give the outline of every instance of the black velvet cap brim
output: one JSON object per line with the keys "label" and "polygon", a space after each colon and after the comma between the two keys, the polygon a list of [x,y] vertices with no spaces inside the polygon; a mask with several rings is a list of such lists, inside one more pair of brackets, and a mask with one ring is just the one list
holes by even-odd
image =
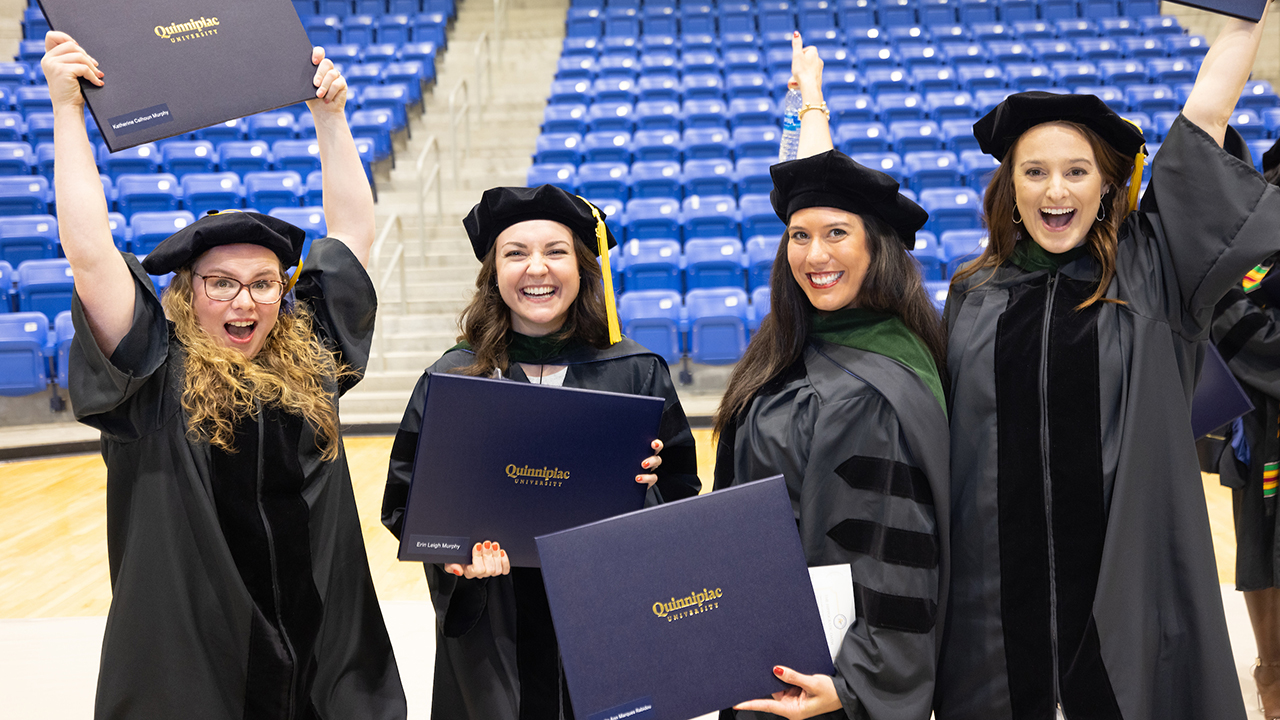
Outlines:
{"label": "black velvet cap brim", "polygon": [[899,183],[886,173],[863,166],[836,149],[816,155],[773,165],[770,170],[774,185],[770,198],[776,214],[785,223],[789,223],[791,215],[801,209],[812,207],[830,207],[861,216],[877,216],[895,230],[903,244],[909,249],[914,248],[915,233],[923,227],[928,218],[927,212],[899,192]]}
{"label": "black velvet cap brim", "polygon": [[1061,94],[1033,91],[1010,95],[987,114],[974,124],[974,134],[982,151],[1002,161],[1024,132],[1037,125],[1049,122],[1072,122],[1088,127],[1125,157],[1134,157],[1145,144],[1144,136],[1138,128],[1121,117],[1096,96],[1085,94]]}
{"label": "black velvet cap brim", "polygon": [[[597,211],[601,222],[606,218],[606,213],[588,202],[552,185],[544,185],[534,188],[512,187],[497,187],[485,191],[479,203],[474,206],[463,222],[477,259],[483,260],[494,245],[499,234],[516,223],[533,220],[551,220],[565,225],[589,247],[595,255],[599,255],[596,232],[597,222],[592,213],[592,207]],[[618,244],[606,225],[607,244],[610,249]]]}
{"label": "black velvet cap brim", "polygon": [[297,266],[306,236],[305,231],[283,220],[255,212],[221,212],[207,215],[168,237],[147,254],[142,263],[143,268],[151,275],[163,275],[190,264],[203,253],[217,246],[233,244],[250,244],[262,246],[274,252],[286,267]]}

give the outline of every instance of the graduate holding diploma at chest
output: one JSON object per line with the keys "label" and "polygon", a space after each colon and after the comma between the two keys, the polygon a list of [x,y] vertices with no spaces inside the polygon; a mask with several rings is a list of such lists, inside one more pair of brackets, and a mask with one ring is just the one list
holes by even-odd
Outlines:
{"label": "graduate holding diploma at chest", "polygon": [[[407,710],[397,667],[369,572],[337,418],[338,398],[359,380],[368,355],[377,305],[373,287],[364,267],[374,235],[374,204],[345,115],[346,83],[319,47],[313,50],[315,97],[307,103],[316,125],[323,174],[324,206],[330,237],[317,239],[303,259],[304,231],[270,216],[234,210],[207,215],[161,242],[143,261],[115,249],[108,223],[107,205],[86,130],[80,79],[102,87],[111,73],[65,33],[50,32],[43,62],[55,114],[55,180],[61,241],[77,282],[71,310],[76,331],[70,354],[70,393],[78,420],[101,430],[107,473],[107,539],[113,595],[101,655],[95,717],[112,719],[307,720],[338,718],[404,720]],[[175,275],[161,301],[147,273]]]}
{"label": "graduate holding diploma at chest", "polygon": [[[428,377],[434,373],[451,373],[664,398],[659,434],[634,480],[648,486],[651,503],[693,496],[699,492],[693,437],[663,359],[617,333],[617,322],[600,263],[614,242],[599,208],[552,185],[533,188],[492,188],[463,220],[476,256],[482,262],[473,299],[462,314],[460,343],[424,372],[411,398],[394,443],[383,505],[383,523],[399,538],[419,439]],[[432,716],[435,720],[555,720],[573,717],[540,569],[512,566],[498,542],[475,543],[470,564],[428,564],[424,566],[436,613],[437,641]],[[555,422],[555,418],[529,417],[529,423]]]}

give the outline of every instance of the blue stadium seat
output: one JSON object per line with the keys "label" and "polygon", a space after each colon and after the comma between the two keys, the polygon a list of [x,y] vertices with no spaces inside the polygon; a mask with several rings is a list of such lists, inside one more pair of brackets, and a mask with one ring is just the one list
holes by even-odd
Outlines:
{"label": "blue stadium seat", "polygon": [[36,161],[35,154],[31,146],[24,142],[0,142],[0,175],[14,175],[18,176],[31,175]]}
{"label": "blue stadium seat", "polygon": [[641,23],[642,31],[646,37],[661,37],[674,39],[678,32],[678,21],[673,7],[644,7]]}
{"label": "blue stadium seat", "polygon": [[595,57],[599,55],[601,50],[601,43],[599,38],[595,36],[591,37],[583,37],[567,36],[563,42],[562,47],[562,55],[585,56]]}
{"label": "blue stadium seat", "polygon": [[262,140],[269,144],[281,139],[293,139],[295,135],[294,128],[295,118],[292,113],[285,111],[274,111],[256,114],[245,118],[247,135],[251,139]]}
{"label": "blue stadium seat", "polygon": [[[1053,76],[1049,66],[1042,63],[1015,63],[1004,66],[1004,75],[1011,92],[1020,92],[1032,87],[1040,86],[1052,83]],[[977,92],[974,97],[978,97]]]}
{"label": "blue stadium seat", "polygon": [[1237,107],[1253,109],[1259,111],[1280,106],[1280,100],[1269,81],[1263,80],[1253,80],[1247,82],[1238,103]]}
{"label": "blue stadium seat", "polygon": [[177,177],[168,173],[136,174],[127,173],[119,176],[115,181],[118,211],[127,217],[131,217],[137,212],[163,212],[181,209],[182,191]]}
{"label": "blue stadium seat", "polygon": [[624,102],[634,104],[638,98],[637,81],[631,78],[617,77],[600,77],[591,83],[591,93],[594,102]]}
{"label": "blue stadium seat", "polygon": [[549,104],[545,107],[543,122],[541,128],[543,133],[568,133],[581,134],[586,131],[586,122],[585,122],[588,105],[577,103],[560,103],[556,104]]}
{"label": "blue stadium seat", "polygon": [[56,220],[52,215],[37,214],[0,217],[0,259],[15,266],[27,260],[56,258],[58,254],[57,250],[59,239]]}
{"label": "blue stadium seat", "polygon": [[734,166],[739,195],[754,194],[768,194],[773,188],[770,167],[776,163],[776,158],[760,157],[746,157],[737,160]]}
{"label": "blue stadium seat", "polygon": [[633,116],[634,110],[634,105],[630,103],[610,102],[597,102],[589,108],[586,117],[588,127],[590,131],[599,132],[620,132],[629,133],[633,131],[635,124]]}
{"label": "blue stadium seat", "polygon": [[723,77],[717,72],[691,73],[686,72],[682,77],[679,84],[680,91],[683,97],[687,101],[691,99],[723,99],[725,92]]}
{"label": "blue stadium seat", "polygon": [[747,340],[747,313],[749,306],[746,292],[741,288],[701,288],[690,290],[685,296],[685,309],[689,330],[689,356],[692,361],[701,364],[730,364],[740,359],[746,348]]}
{"label": "blue stadium seat", "polygon": [[977,191],[967,188],[937,188],[924,190],[919,193],[919,204],[930,214],[925,229],[940,235],[949,230],[977,229],[981,227],[981,201]]}
{"label": "blue stadium seat", "polygon": [[1078,17],[1078,13],[1074,13],[1070,16],[1062,18],[1054,18],[1059,37],[1073,39],[1095,37],[1099,36],[1097,24],[1091,20]]}
{"label": "blue stadium seat", "polygon": [[910,187],[918,193],[926,189],[954,187],[962,185],[963,169],[956,154],[948,151],[933,151],[929,152],[908,152],[902,157]]}
{"label": "blue stadium seat", "polygon": [[731,237],[708,238],[693,238],[686,241],[684,249],[685,257],[685,282],[688,289],[719,287],[743,287],[745,271],[743,266],[744,254],[742,243],[736,235]]}
{"label": "blue stadium seat", "polygon": [[977,140],[972,131],[973,122],[969,119],[945,120],[939,123],[944,148],[958,154],[967,150],[975,150],[979,148]]}
{"label": "blue stadium seat", "polygon": [[900,154],[916,152],[941,150],[943,141],[941,130],[937,123],[932,121],[910,120],[892,122],[889,126],[889,133],[894,149]]}
{"label": "blue stadium seat", "polygon": [[903,182],[906,174],[903,158],[897,153],[889,152],[881,153],[858,153],[850,156],[853,160],[866,167],[874,169],[889,175],[898,182]]}
{"label": "blue stadium seat", "polygon": [[388,110],[380,109],[358,110],[350,114],[349,123],[353,136],[358,139],[367,138],[373,142],[373,154],[375,162],[391,157],[393,153],[391,136],[394,131],[394,114]]}
{"label": "blue stadium seat", "polygon": [[762,72],[737,72],[726,75],[725,90],[728,99],[765,98],[771,97],[771,90],[768,76]]}
{"label": "blue stadium seat", "polygon": [[871,96],[866,94],[848,94],[827,99],[828,109],[831,114],[831,123],[836,126],[850,122],[875,122],[878,116],[875,104]]}
{"label": "blue stadium seat", "polygon": [[984,23],[971,23],[971,30],[975,41],[987,43],[989,47],[992,43],[1012,40],[1017,37],[1012,25],[1000,22],[986,22]]}
{"label": "blue stadium seat", "polygon": [[1105,85],[1097,86],[1081,86],[1074,88],[1073,92],[1077,94],[1091,94],[1102,100],[1113,110],[1121,114],[1127,114],[1128,104],[1123,88]]}
{"label": "blue stadium seat", "polygon": [[1102,61],[1097,66],[1100,74],[1105,84],[1120,87],[1138,84],[1139,85],[1148,83],[1148,70],[1146,64],[1139,60],[1130,59],[1126,60]]}
{"label": "blue stadium seat", "polygon": [[32,80],[31,67],[24,62],[5,62],[0,64],[0,86],[4,87],[11,93],[20,87],[29,86]]}
{"label": "blue stadium seat", "polygon": [[378,19],[376,23],[376,35],[378,43],[398,46],[411,41],[413,27],[408,14],[388,14]]}
{"label": "blue stadium seat", "polygon": [[960,90],[958,75],[952,68],[944,67],[918,67],[911,71],[911,79],[917,92],[924,95],[940,92],[955,92]]}
{"label": "blue stadium seat", "polygon": [[729,158],[733,157],[733,147],[731,143],[731,136],[727,130],[716,128],[691,128],[685,130],[683,134],[683,151],[686,159],[702,159]]}
{"label": "blue stadium seat", "polygon": [[772,99],[766,98],[753,98],[751,99],[735,99],[730,101],[727,113],[729,118],[730,124],[733,128],[753,126],[760,126],[777,127],[781,121],[779,108],[775,105]]}
{"label": "blue stadium seat", "polygon": [[944,266],[940,256],[938,240],[934,234],[926,231],[919,231],[916,235],[911,254],[916,260],[919,265],[921,276],[924,281],[936,281],[944,279]]}
{"label": "blue stadium seat", "polygon": [[693,195],[683,200],[681,217],[684,237],[687,241],[692,238],[735,237],[740,236],[736,198],[731,195]]}
{"label": "blue stadium seat", "polygon": [[306,190],[300,173],[289,171],[248,172],[243,178],[245,193],[245,207],[265,213],[276,207],[298,207]]}
{"label": "blue stadium seat", "polygon": [[[416,102],[412,91],[418,87],[416,80],[410,83],[398,82],[390,82],[380,85],[372,85],[365,88],[360,92],[359,100],[361,109],[366,110],[385,110],[391,112],[393,116],[393,131],[398,132],[408,127],[408,107]],[[388,71],[384,69],[384,74]]]}
{"label": "blue stadium seat", "polygon": [[192,223],[195,219],[191,212],[183,210],[167,212],[141,212],[130,218],[130,251],[140,256],[148,253],[162,241],[174,233]]}
{"label": "blue stadium seat", "polygon": [[871,25],[875,25],[875,13],[874,4],[869,0],[840,0],[838,14],[840,27],[848,28]]}
{"label": "blue stadium seat", "polygon": [[1078,38],[1075,43],[1079,58],[1086,61],[1098,63],[1111,60],[1121,60],[1124,56],[1124,49],[1116,39],[1109,37],[1101,38]]}
{"label": "blue stadium seat", "polygon": [[679,242],[681,237],[680,201],[668,198],[635,198],[626,203],[626,215],[625,226],[627,239],[671,239]]}
{"label": "blue stadium seat", "polygon": [[632,159],[631,150],[631,133],[622,131],[587,132],[583,137],[583,145],[584,161],[589,162],[603,162],[630,163]]}
{"label": "blue stadium seat", "polygon": [[234,172],[242,176],[251,172],[259,172],[269,170],[272,165],[272,161],[269,144],[265,141],[259,140],[226,141],[218,148],[219,158],[219,170],[226,172]]}
{"label": "blue stadium seat", "polygon": [[677,131],[681,130],[680,107],[677,103],[670,101],[640,101],[634,107],[633,116],[637,130],[673,130]]}
{"label": "blue stadium seat", "polygon": [[1262,157],[1276,142],[1275,140],[1268,138],[1252,140],[1246,142],[1249,151],[1256,170],[1263,173],[1262,161]]}
{"label": "blue stadium seat", "polygon": [[1148,73],[1153,83],[1171,86],[1184,83],[1193,83],[1198,71],[1196,63],[1192,60],[1185,58],[1151,58],[1146,61]]}
{"label": "blue stadium seat", "polygon": [[577,194],[586,197],[605,199],[614,199],[625,202],[629,197],[629,166],[624,162],[614,161],[585,162],[577,168]]}
{"label": "blue stadium seat", "polygon": [[539,164],[554,163],[564,163],[576,165],[580,163],[582,155],[582,136],[575,133],[544,133],[536,139],[534,162]]}
{"label": "blue stadium seat", "polygon": [[1176,111],[1180,109],[1175,93],[1171,87],[1164,85],[1131,85],[1125,88],[1125,97],[1131,110],[1152,114],[1159,112]]}
{"label": "blue stadium seat", "polygon": [[244,140],[247,136],[245,129],[247,125],[244,119],[234,119],[198,130],[193,133],[195,139],[201,139],[211,141],[215,147],[220,147],[224,142]]}
{"label": "blue stadium seat", "polygon": [[1139,26],[1134,17],[1120,17],[1098,18],[1098,30],[1104,37],[1117,38],[1132,37],[1140,34]]}
{"label": "blue stadium seat", "polygon": [[726,129],[729,123],[727,112],[727,107],[724,101],[718,98],[712,99],[695,98],[685,100],[681,110],[684,128],[713,128]]}
{"label": "blue stadium seat", "polygon": [[723,158],[703,160],[689,160],[684,164],[681,182],[686,196],[702,196],[725,195],[737,198],[737,189],[733,162]]}
{"label": "blue stadium seat", "polygon": [[678,102],[682,99],[681,87],[679,78],[663,74],[665,75],[644,75],[637,80],[638,101],[655,101]]}
{"label": "blue stadium seat", "polygon": [[49,322],[47,317],[38,312],[0,313],[0,396],[23,396],[43,391],[49,383],[47,368]]}
{"label": "blue stadium seat", "polygon": [[916,25],[919,21],[917,13],[917,3],[913,0],[877,0],[878,8],[877,12],[880,23],[885,26],[905,26]]}
{"label": "blue stadium seat", "polygon": [[[44,214],[47,209],[47,203],[50,195],[49,182],[43,175],[19,176],[0,177],[0,215],[23,215]],[[4,259],[12,261],[7,255]]]}
{"label": "blue stadium seat", "polygon": [[633,54],[607,54],[600,57],[595,67],[595,73],[597,77],[608,77],[635,80],[640,70],[640,62]]}
{"label": "blue stadium seat", "polygon": [[118,250],[123,251],[128,251],[129,228],[127,219],[121,214],[117,212],[108,212],[108,224],[112,236],[113,242]]}
{"label": "blue stadium seat", "polygon": [[345,69],[344,76],[347,80],[350,90],[357,91],[368,86],[374,85],[380,82],[384,64],[380,62],[369,62],[364,64],[354,65]]}
{"label": "blue stadium seat", "polygon": [[939,313],[943,312],[949,293],[949,281],[925,281],[924,286],[925,290],[935,308]]}
{"label": "blue stadium seat", "polygon": [[680,329],[683,304],[680,292],[676,290],[661,290],[633,291],[629,290],[618,297],[618,309],[620,324],[625,335],[649,350],[664,357],[668,363],[678,362],[682,354]]}
{"label": "blue stadium seat", "polygon": [[569,79],[565,80],[552,80],[548,103],[554,105],[577,105],[588,106],[592,100],[591,91],[592,81],[588,79]]}
{"label": "blue stadium seat", "polygon": [[[992,61],[998,66],[1013,63],[1027,63],[1036,61],[1036,55],[1029,43],[1017,41],[988,42],[989,51]],[[983,66],[968,65],[960,67],[968,68],[971,72]]]}
{"label": "blue stadium seat", "polygon": [[340,40],[345,43],[364,45],[368,45],[376,42],[376,19],[370,15],[349,15],[342,19]]}
{"label": "blue stadium seat", "polygon": [[231,171],[220,173],[194,173],[184,176],[181,180],[183,208],[196,217],[201,217],[210,210],[240,209],[244,206],[244,191],[240,177]]}
{"label": "blue stadium seat", "polygon": [[1162,142],[1179,114],[1177,111],[1161,111],[1152,113],[1151,114],[1154,126],[1153,131],[1153,137],[1155,141]]}
{"label": "blue stadium seat", "polygon": [[545,184],[553,185],[569,192],[575,192],[577,183],[575,166],[567,163],[548,163],[544,164],[533,164],[527,174],[527,187],[535,187]]}
{"label": "blue stadium seat", "polygon": [[829,76],[824,76],[824,94],[828,102],[844,96],[861,96],[865,93],[866,87],[862,75],[855,71],[850,70],[842,73],[834,73]]}
{"label": "blue stadium seat", "polygon": [[64,259],[39,259],[22,262],[16,267],[18,307],[19,312],[41,312],[47,317],[52,317],[71,308],[71,299],[74,283],[70,263]]}
{"label": "blue stadium seat", "polygon": [[1012,20],[1013,32],[1017,37],[1025,42],[1029,42],[1033,40],[1052,39],[1056,36],[1056,29],[1052,24],[1036,19],[1029,19],[1025,20]]}
{"label": "blue stadium seat", "polygon": [[601,8],[588,8],[570,7],[566,19],[566,36],[577,38],[599,38],[603,31],[603,13]]}
{"label": "blue stadium seat", "polygon": [[852,155],[857,153],[878,152],[885,152],[889,150],[890,139],[887,127],[880,122],[867,122],[863,123],[842,123],[836,130],[834,140],[836,146],[845,154]]}
{"label": "blue stadium seat", "polygon": [[327,235],[327,227],[322,207],[313,206],[305,207],[294,207],[287,206],[273,208],[269,211],[269,215],[286,221],[306,231],[306,238],[308,242]]}
{"label": "blue stadium seat", "polygon": [[777,254],[780,241],[779,237],[770,237],[759,235],[748,239],[746,245],[748,287],[753,293],[762,288],[768,289],[773,265]]}
{"label": "blue stadium seat", "polygon": [[632,154],[636,161],[655,161],[662,160],[679,162],[681,160],[682,146],[681,134],[673,130],[640,130],[632,134]]}
{"label": "blue stadium seat", "polygon": [[1280,108],[1272,108],[1261,111],[1261,115],[1264,125],[1272,137],[1280,137]]}
{"label": "blue stadium seat", "polygon": [[71,341],[74,335],[74,329],[71,312],[63,311],[56,316],[54,324],[54,335],[56,350],[55,358],[56,376],[56,381],[59,387],[66,389],[68,385],[69,353]]}
{"label": "blue stadium seat", "polygon": [[321,169],[319,149],[319,143],[315,140],[282,140],[274,142],[271,149],[275,167],[280,170],[288,170],[296,172],[305,177],[311,172]]}
{"label": "blue stadium seat", "polygon": [[672,290],[678,292],[682,290],[682,273],[683,257],[680,244],[677,240],[659,238],[643,240],[631,239],[626,242],[621,251],[623,281],[628,292],[640,290]]}
{"label": "blue stadium seat", "polygon": [[36,112],[52,112],[53,108],[47,85],[17,87],[13,92],[14,108],[26,117]]}
{"label": "blue stadium seat", "polygon": [[984,45],[976,43],[958,43],[948,42],[942,44],[943,53],[949,63],[957,67],[964,64],[974,64],[983,65],[989,63],[989,56]]}
{"label": "blue stadium seat", "polygon": [[1050,64],[1056,83],[1062,87],[1073,87],[1099,84],[1100,73],[1097,65],[1086,62],[1076,61],[1072,62],[1055,62]]}
{"label": "blue stadium seat", "polygon": [[7,313],[12,311],[11,298],[15,283],[13,267],[7,261],[0,261],[0,314]]}
{"label": "blue stadium seat", "polygon": [[104,145],[99,146],[98,166],[102,169],[103,173],[115,180],[120,175],[126,173],[140,174],[158,172],[162,158],[156,145],[152,143],[147,143],[113,153],[109,153]]}
{"label": "blue stadium seat", "polygon": [[1256,111],[1246,108],[1237,108],[1232,114],[1230,123],[1246,141],[1252,141],[1261,140],[1267,138],[1266,129],[1261,118]]}
{"label": "blue stadium seat", "polygon": [[783,222],[778,218],[773,208],[768,195],[760,194],[743,194],[739,199],[739,214],[742,230],[742,237],[749,238],[756,236],[763,236],[773,238],[780,238],[785,229]]}
{"label": "blue stadium seat", "polygon": [[973,95],[967,92],[943,91],[945,92],[929,92],[925,98],[925,103],[930,119],[940,123],[950,120],[970,120],[976,117],[977,111]]}
{"label": "blue stadium seat", "polygon": [[1183,57],[1198,60],[1204,57],[1209,47],[1209,42],[1204,36],[1196,35],[1182,35],[1169,35],[1165,37],[1165,45],[1167,53],[1172,57]]}
{"label": "blue stadium seat", "polygon": [[180,179],[191,173],[207,173],[214,172],[218,158],[216,151],[212,143],[206,140],[175,140],[167,142],[160,148],[161,166],[162,170],[175,176]]}
{"label": "blue stadium seat", "polygon": [[672,160],[656,160],[648,161],[640,160],[633,163],[630,170],[630,196],[637,198],[667,198],[679,200],[682,196],[681,187],[681,168],[679,163]]}
{"label": "blue stadium seat", "polygon": [[341,38],[341,21],[338,16],[330,14],[322,14],[303,18],[305,30],[312,45],[329,46],[340,44]]}
{"label": "blue stadium seat", "polygon": [[1152,15],[1140,17],[1139,21],[1143,35],[1181,35],[1184,31],[1175,15]]}
{"label": "blue stadium seat", "polygon": [[723,68],[726,74],[737,73],[762,73],[765,69],[765,57],[759,50],[736,50],[723,52]]}
{"label": "blue stadium seat", "polygon": [[909,71],[914,71],[924,68],[942,69],[949,67],[944,56],[936,45],[908,42],[897,46],[898,56],[903,66]]}
{"label": "blue stadium seat", "polygon": [[952,25],[958,23],[958,12],[959,4],[958,0],[922,0],[920,7],[920,21],[926,25]]}
{"label": "blue stadium seat", "polygon": [[777,157],[779,152],[781,136],[781,129],[774,127],[765,127],[752,126],[735,128],[732,137],[734,157],[738,158],[747,157]]}
{"label": "blue stadium seat", "polygon": [[946,265],[946,276],[952,276],[963,264],[972,260],[979,256],[986,247],[988,242],[987,231],[980,229],[965,229],[943,231],[940,236],[940,247],[939,256]]}
{"label": "blue stadium seat", "polygon": [[0,141],[5,141],[10,142],[23,140],[26,134],[26,124],[24,118],[20,113],[10,112],[0,112]]}

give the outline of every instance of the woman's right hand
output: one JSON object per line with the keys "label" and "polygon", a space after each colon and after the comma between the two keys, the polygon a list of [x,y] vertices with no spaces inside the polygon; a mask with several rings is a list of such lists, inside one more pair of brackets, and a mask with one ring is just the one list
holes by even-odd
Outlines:
{"label": "woman's right hand", "polygon": [[824,64],[815,46],[804,47],[800,32],[794,31],[792,39],[792,73],[791,82],[797,84],[805,102],[816,104],[822,101],[822,76]]}
{"label": "woman's right hand", "polygon": [[45,41],[46,53],[40,62],[48,84],[52,103],[55,109],[66,106],[83,107],[84,99],[77,78],[83,78],[98,86],[103,86],[104,73],[98,69],[98,62],[65,33],[50,30],[46,35]]}
{"label": "woman's right hand", "polygon": [[456,563],[444,564],[445,572],[470,579],[490,577],[510,574],[510,563],[509,558],[505,551],[501,550],[497,542],[484,541],[483,543],[476,543],[473,548],[472,563],[466,566]]}

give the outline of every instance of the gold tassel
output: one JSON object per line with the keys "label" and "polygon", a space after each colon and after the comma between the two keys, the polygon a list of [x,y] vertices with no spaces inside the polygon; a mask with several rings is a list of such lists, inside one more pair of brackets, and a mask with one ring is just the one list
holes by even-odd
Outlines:
{"label": "gold tassel", "polygon": [[610,344],[618,343],[621,339],[620,325],[617,310],[610,263],[607,231],[605,223],[596,207],[584,198],[577,196],[587,204],[596,222],[596,239],[602,270],[609,337]]}
{"label": "gold tassel", "polygon": [[[1130,179],[1130,185],[1128,195],[1128,200],[1129,212],[1133,212],[1137,209],[1139,193],[1141,188],[1141,183],[1145,162],[1147,157],[1145,143],[1135,156],[1134,165],[1134,169]],[[1141,128],[1134,122],[1126,118],[1121,118],[1132,125],[1142,134]]]}
{"label": "gold tassel", "polygon": [[299,278],[304,264],[304,260],[300,259],[298,264],[295,269],[288,282],[285,289],[285,293],[291,291]]}

